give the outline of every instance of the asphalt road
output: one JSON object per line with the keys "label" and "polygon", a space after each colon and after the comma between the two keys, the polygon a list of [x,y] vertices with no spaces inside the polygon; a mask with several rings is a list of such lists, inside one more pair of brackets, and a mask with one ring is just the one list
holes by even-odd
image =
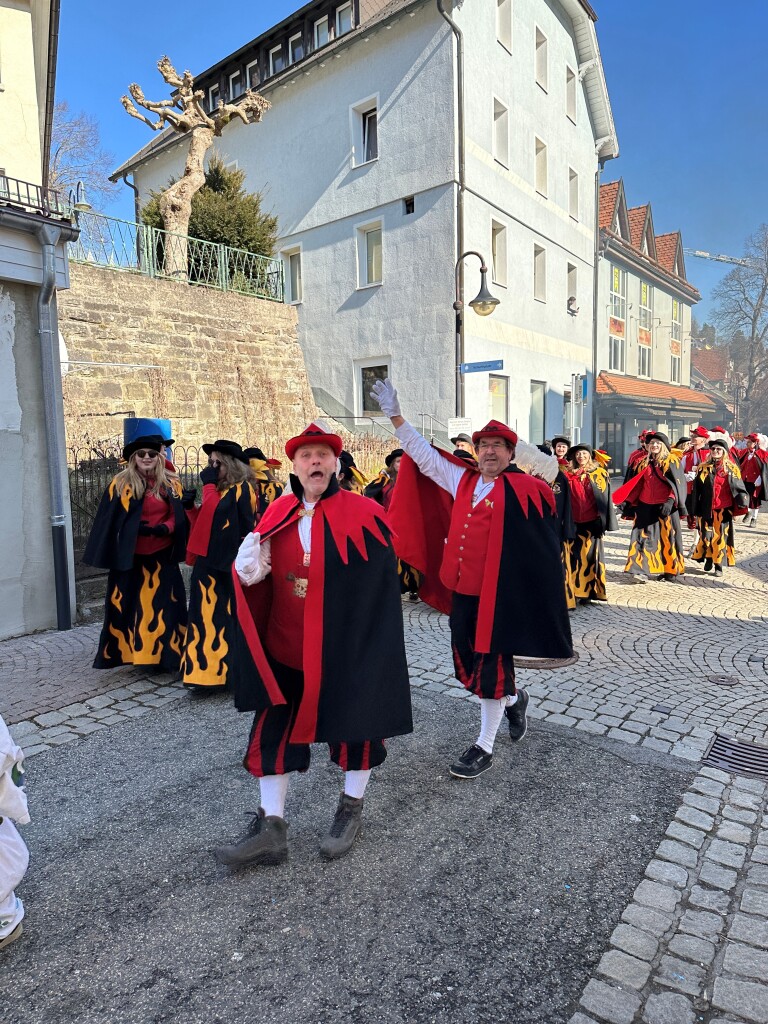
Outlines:
{"label": "asphalt road", "polygon": [[513,747],[501,727],[493,770],[472,783],[453,780],[445,765],[476,738],[478,710],[462,700],[416,692],[414,736],[391,741],[388,763],[375,773],[366,797],[365,834],[348,857],[332,864],[321,861],[316,845],[329,825],[341,786],[339,773],[319,746],[309,774],[294,781],[287,808],[291,857],[286,865],[232,872],[214,862],[210,849],[243,833],[246,810],[258,806],[257,784],[239,766],[250,721],[231,710],[226,698],[192,699],[34,758],[27,781],[33,824],[23,830],[33,856],[21,891],[27,910],[24,938],[0,954],[0,1016],[4,1024],[76,1022],[130,1024],[254,1021],[263,1024],[426,1024],[433,1021],[454,1024],[559,1024],[566,1021],[693,774],[693,767],[655,753],[535,723],[523,743]]}

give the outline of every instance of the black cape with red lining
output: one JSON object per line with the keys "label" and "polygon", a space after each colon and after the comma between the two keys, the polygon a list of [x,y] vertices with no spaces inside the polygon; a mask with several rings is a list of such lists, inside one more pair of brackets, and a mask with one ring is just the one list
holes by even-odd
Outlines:
{"label": "black cape with red lining", "polygon": [[[290,742],[364,742],[413,732],[410,690],[404,643],[402,609],[396,557],[387,516],[376,502],[340,488],[335,477],[315,507],[312,525],[310,581],[306,596],[304,642],[304,692]],[[285,702],[262,643],[268,627],[273,582],[271,575],[256,585],[244,588],[233,569],[239,630],[233,667],[235,703],[239,711],[259,711]],[[291,489],[271,504],[258,524],[262,541],[297,523],[302,491],[297,478],[291,476]]]}
{"label": "black cape with red lining", "polygon": [[[503,502],[495,501],[480,600],[475,645],[477,653],[504,653],[533,658],[568,659],[574,654],[566,602],[560,544],[560,526],[553,492],[547,484],[512,466],[503,474]],[[438,610],[449,614],[453,595],[438,579],[454,501],[448,492],[420,472],[413,459],[404,454],[389,515],[395,535],[398,555],[425,575],[419,597]],[[469,473],[480,473],[466,462],[438,449],[440,455]]]}

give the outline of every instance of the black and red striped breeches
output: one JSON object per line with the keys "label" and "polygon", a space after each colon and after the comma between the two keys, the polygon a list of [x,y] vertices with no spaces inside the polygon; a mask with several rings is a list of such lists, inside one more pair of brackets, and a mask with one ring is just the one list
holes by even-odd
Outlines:
{"label": "black and red striped breeches", "polygon": [[[311,757],[310,744],[289,742],[289,738],[297,716],[303,688],[303,673],[271,660],[272,667],[281,690],[286,699],[286,704],[268,708],[255,714],[243,766],[253,775],[259,777],[308,771]],[[387,757],[384,740],[377,739],[354,743],[338,742],[328,743],[330,759],[343,770],[367,770],[381,765]]]}
{"label": "black and red striped breeches", "polygon": [[498,653],[480,654],[474,650],[479,604],[479,597],[454,593],[450,616],[451,643],[456,678],[469,690],[480,698],[497,699],[516,693],[513,655]]}

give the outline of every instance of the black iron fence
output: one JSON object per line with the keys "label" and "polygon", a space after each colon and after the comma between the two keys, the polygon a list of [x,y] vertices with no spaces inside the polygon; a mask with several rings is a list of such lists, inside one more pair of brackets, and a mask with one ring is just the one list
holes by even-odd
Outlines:
{"label": "black iron fence", "polygon": [[[122,467],[120,463],[122,448],[118,445],[95,448],[68,448],[68,471],[76,577],[81,578],[94,572],[82,564],[82,556],[100,500],[109,483]],[[197,488],[200,492],[199,472],[208,464],[208,455],[196,446],[175,446],[172,451],[173,462],[185,488]]]}

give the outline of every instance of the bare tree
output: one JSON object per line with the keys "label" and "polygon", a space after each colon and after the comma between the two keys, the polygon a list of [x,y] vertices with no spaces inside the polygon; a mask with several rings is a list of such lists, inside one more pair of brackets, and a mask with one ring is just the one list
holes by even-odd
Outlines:
{"label": "bare tree", "polygon": [[88,199],[94,208],[101,210],[115,199],[118,191],[118,185],[110,182],[108,177],[114,165],[114,155],[102,148],[99,124],[95,118],[83,112],[72,114],[66,101],[55,103],[52,131],[49,173],[49,186],[59,191],[65,201],[70,190],[76,188],[78,182],[84,182]]}
{"label": "bare tree", "polygon": [[[121,101],[128,114],[146,123],[154,132],[169,127],[181,135],[190,134],[190,141],[183,175],[159,196],[159,206],[165,230],[184,237],[165,247],[164,271],[171,276],[187,277],[187,247],[186,238],[191,212],[192,197],[205,183],[204,159],[215,138],[233,118],[239,118],[246,124],[258,123],[271,105],[263,96],[248,89],[239,104],[225,103],[220,99],[215,111],[207,113],[202,105],[203,91],[194,89],[194,78],[188,70],[181,77],[166,55],[156,65],[165,82],[174,89],[173,98],[154,102],[146,99],[140,86],[134,83],[129,86],[130,96],[122,96]],[[158,119],[152,120],[140,112],[132,100]]]}
{"label": "bare tree", "polygon": [[768,335],[768,225],[763,224],[747,240],[744,253],[745,265],[734,267],[713,291],[715,304],[714,319],[720,332],[733,340],[730,346],[735,373],[735,386],[744,388],[741,398],[741,419],[751,430],[753,413],[763,402],[768,386],[768,352],[765,345]]}

